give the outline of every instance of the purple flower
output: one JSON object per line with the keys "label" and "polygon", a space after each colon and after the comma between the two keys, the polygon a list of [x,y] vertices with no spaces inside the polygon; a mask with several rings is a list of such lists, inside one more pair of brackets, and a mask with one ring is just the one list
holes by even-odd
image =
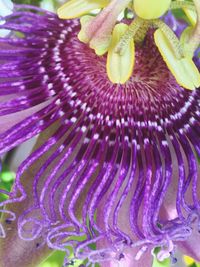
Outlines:
{"label": "purple flower", "polygon": [[[88,259],[86,266],[93,266],[97,262],[104,266],[122,266],[133,267],[141,266],[150,267],[152,259],[151,252],[155,247],[161,247],[157,257],[162,260],[173,255],[177,248],[199,260],[200,256],[198,231],[200,211],[199,192],[199,166],[197,157],[200,153],[200,129],[199,125],[200,105],[200,90],[189,91],[178,85],[166,66],[154,43],[151,30],[148,34],[143,45],[136,47],[136,61],[133,77],[124,85],[114,85],[108,80],[106,72],[106,58],[96,56],[94,52],[76,38],[81,26],[77,20],[71,21],[59,20],[56,15],[34,7],[22,5],[15,7],[15,13],[4,18],[5,22],[0,29],[13,30],[13,35],[0,39],[0,58],[1,62],[0,77],[0,154],[4,153],[12,148],[41,133],[38,144],[32,153],[21,165],[18,170],[15,184],[11,193],[1,189],[1,193],[10,197],[0,204],[6,206],[0,230],[4,238],[7,234],[7,239],[1,240],[1,266],[26,266],[40,257],[40,250],[45,255],[46,246],[68,252],[68,246],[74,247],[75,259]],[[14,230],[16,221],[19,238]],[[28,250],[31,257],[25,256]],[[66,256],[66,267],[69,262]]]}

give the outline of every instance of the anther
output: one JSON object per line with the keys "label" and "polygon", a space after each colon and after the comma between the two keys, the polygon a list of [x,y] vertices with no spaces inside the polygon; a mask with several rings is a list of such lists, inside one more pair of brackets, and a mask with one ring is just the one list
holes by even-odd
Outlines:
{"label": "anther", "polygon": [[159,28],[165,35],[169,41],[171,46],[177,59],[180,59],[184,57],[182,48],[179,40],[175,34],[171,29],[170,27],[160,20],[152,20],[152,26]]}
{"label": "anther", "polygon": [[192,51],[193,51],[193,54],[198,47],[200,43],[200,1],[198,0],[193,0],[194,4],[196,8],[197,17],[197,21],[193,32],[190,37],[188,42],[188,46],[190,46]]}

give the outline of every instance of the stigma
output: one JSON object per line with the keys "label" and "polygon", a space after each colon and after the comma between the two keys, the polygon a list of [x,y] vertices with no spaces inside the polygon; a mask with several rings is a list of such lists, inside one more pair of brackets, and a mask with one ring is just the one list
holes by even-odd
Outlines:
{"label": "stigma", "polygon": [[[198,1],[193,0],[193,2],[183,1],[162,0],[162,5],[159,0],[136,0],[132,1],[128,0],[71,0],[58,9],[58,16],[62,19],[67,19],[80,18],[81,24],[81,30],[78,35],[79,40],[84,43],[88,44],[91,49],[94,49],[95,53],[99,56],[107,54],[107,74],[110,81],[114,84],[123,84],[129,81],[134,74],[135,56],[135,46],[143,46],[147,32],[152,29],[154,30],[154,40],[157,47],[167,66],[179,85],[186,89],[193,90],[200,86],[200,74],[198,69],[192,59],[196,50],[199,45],[200,36],[199,25],[199,17]],[[183,9],[192,24],[184,31],[179,39],[170,27],[165,24],[162,18],[170,9]]]}

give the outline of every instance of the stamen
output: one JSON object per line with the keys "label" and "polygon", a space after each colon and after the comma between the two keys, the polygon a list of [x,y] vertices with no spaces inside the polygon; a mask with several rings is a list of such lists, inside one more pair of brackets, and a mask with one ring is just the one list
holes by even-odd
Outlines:
{"label": "stamen", "polygon": [[186,8],[183,9],[186,15],[193,27],[196,25],[197,19],[197,15],[195,11],[190,10]]}
{"label": "stamen", "polygon": [[96,54],[98,55],[102,55],[107,51],[110,44],[112,31],[119,15],[127,6],[129,4],[130,0],[112,0],[107,7],[94,18],[88,22],[87,20],[85,24],[82,20],[83,23],[81,31],[79,35],[80,40],[86,43],[89,43],[90,47],[95,50]]}
{"label": "stamen", "polygon": [[191,49],[193,52],[193,54],[198,47],[200,43],[200,1],[198,0],[193,0],[196,8],[197,16],[197,22],[193,33],[190,39],[189,40],[188,44],[191,48]]}
{"label": "stamen", "polygon": [[130,41],[138,32],[141,27],[142,29],[143,23],[144,25],[144,20],[137,17],[130,25],[127,29],[125,33],[120,40],[116,47],[115,52],[120,54],[121,56],[126,50],[127,46]]}
{"label": "stamen", "polygon": [[116,53],[116,48],[115,48],[121,37],[127,29],[129,27],[125,24],[122,24],[122,23],[115,26],[113,33],[111,44],[108,51],[107,64],[107,71],[109,79],[114,83],[118,83],[122,84],[126,82],[130,77],[132,74],[134,64],[135,52],[134,46],[133,39],[129,39],[128,41],[127,47],[123,55]]}
{"label": "stamen", "polygon": [[199,87],[200,85],[200,75],[198,70],[191,58],[186,57],[184,58],[178,59],[171,46],[171,44],[168,39],[163,32],[159,29],[154,33],[155,42],[160,52],[168,67],[180,85],[187,89],[194,90],[194,89]]}
{"label": "stamen", "polygon": [[170,27],[160,20],[153,20],[152,22],[153,26],[155,26],[161,29],[161,30],[165,35],[170,43],[175,54],[177,58],[177,59],[181,59],[183,56],[183,52],[181,47],[180,42],[176,35],[175,34],[171,29]]}
{"label": "stamen", "polygon": [[185,57],[189,57],[192,58],[194,53],[194,52],[191,46],[188,44],[190,37],[191,36],[193,31],[193,27],[187,27],[182,33],[180,39],[181,45],[183,49],[183,52]]}
{"label": "stamen", "polygon": [[85,33],[85,28],[87,28],[92,20],[94,19],[94,17],[90,15],[86,15],[86,16],[81,17],[80,22],[81,26],[81,30],[78,35],[78,39],[82,42],[84,43],[88,43],[90,40],[86,34]]}

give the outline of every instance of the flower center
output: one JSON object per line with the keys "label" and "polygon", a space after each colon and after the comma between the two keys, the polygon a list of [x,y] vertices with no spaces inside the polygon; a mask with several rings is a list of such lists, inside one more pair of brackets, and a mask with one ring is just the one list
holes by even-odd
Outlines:
{"label": "flower center", "polygon": [[[169,69],[180,85],[187,89],[193,90],[200,86],[200,75],[198,70],[192,60],[193,55],[199,44],[199,34],[200,30],[199,13],[199,4],[198,0],[193,0],[194,3],[183,1],[177,1],[165,0],[161,1],[155,0],[135,0],[131,2],[130,0],[111,0],[110,2],[97,0],[93,1],[83,0],[69,0],[63,7],[59,8],[58,13],[60,18],[67,18],[81,17],[81,30],[78,36],[80,41],[88,44],[90,48],[94,49],[96,54],[100,56],[107,53],[107,74],[110,80],[114,84],[125,84],[129,79],[134,71],[135,57],[135,48],[134,44],[142,44],[144,40],[149,28],[156,28],[154,36],[155,42],[161,54]],[[188,31],[183,34],[183,38],[179,40],[174,32],[163,22],[161,17],[170,9],[186,8],[196,11],[197,17],[196,28]],[[131,20],[129,26],[119,22],[125,18]],[[90,14],[95,8],[100,10],[98,15]],[[131,11],[132,17],[126,16]]]}
{"label": "flower center", "polygon": [[[74,32],[74,37],[69,40],[60,47],[60,51],[63,69],[70,72],[70,80],[68,81],[70,88],[74,88],[75,91],[71,93],[73,97],[72,105],[85,105],[99,118],[109,119],[111,123],[126,117],[132,117],[138,116],[137,120],[148,121],[156,121],[159,112],[163,118],[163,114],[168,117],[179,112],[180,107],[184,107],[186,99],[190,96],[183,88],[178,85],[166,66],[158,50],[153,41],[153,33],[149,32],[143,47],[137,46],[135,54],[136,60],[134,72],[127,83],[123,85],[118,84],[114,84],[108,79],[106,71],[106,56],[99,57],[90,49],[84,44],[79,42]],[[180,104],[177,108],[177,98]]]}

